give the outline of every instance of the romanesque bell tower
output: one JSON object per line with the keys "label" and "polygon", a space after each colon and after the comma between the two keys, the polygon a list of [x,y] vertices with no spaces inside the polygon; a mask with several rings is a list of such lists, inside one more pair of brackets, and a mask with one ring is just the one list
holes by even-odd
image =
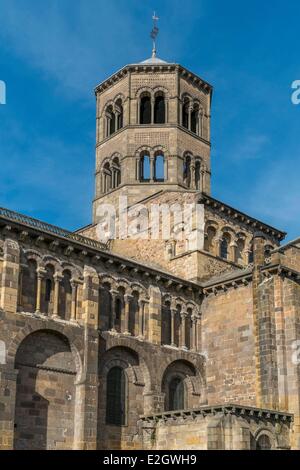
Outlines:
{"label": "romanesque bell tower", "polygon": [[198,76],[176,63],[169,63],[158,58],[154,50],[151,58],[140,63],[127,65],[100,84],[95,89],[97,108],[96,157],[96,190],[93,209],[93,222],[97,224],[97,207],[104,203],[116,204],[119,196],[126,193],[129,204],[134,204],[162,190],[200,191],[210,194],[210,114],[212,87]]}

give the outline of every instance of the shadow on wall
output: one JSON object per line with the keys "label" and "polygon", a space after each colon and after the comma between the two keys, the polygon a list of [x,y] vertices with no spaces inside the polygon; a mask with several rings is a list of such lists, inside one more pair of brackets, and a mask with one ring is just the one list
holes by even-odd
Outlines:
{"label": "shadow on wall", "polygon": [[75,363],[68,341],[63,335],[47,330],[41,330],[27,336],[21,344],[16,354],[15,367],[19,371],[17,382],[15,416],[14,449],[34,450],[41,449],[72,449],[74,434],[74,419],[75,387],[74,383],[76,375]]}

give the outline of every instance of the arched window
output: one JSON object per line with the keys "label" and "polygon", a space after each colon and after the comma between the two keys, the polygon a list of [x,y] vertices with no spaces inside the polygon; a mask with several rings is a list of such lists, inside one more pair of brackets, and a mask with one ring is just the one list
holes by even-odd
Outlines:
{"label": "arched window", "polygon": [[140,102],[140,124],[150,124],[151,122],[151,98],[149,94],[142,96]]}
{"label": "arched window", "polygon": [[204,110],[200,109],[198,115],[198,134],[201,138],[203,135],[203,111]]}
{"label": "arched window", "polygon": [[253,245],[252,247],[251,245],[250,250],[248,254],[248,264],[252,264],[254,261]]}
{"label": "arched window", "polygon": [[220,254],[221,258],[226,259],[228,259],[229,255],[229,245],[230,239],[228,235],[226,234],[224,234],[221,240],[220,247]]}
{"label": "arched window", "polygon": [[202,189],[201,188],[201,162],[200,160],[196,160],[195,167],[195,188],[198,190]]}
{"label": "arched window", "polygon": [[134,291],[132,295],[132,298],[130,302],[129,315],[129,332],[130,332],[132,336],[134,336],[138,334],[138,324],[139,306],[139,302],[138,304],[139,298],[139,293],[135,291]]}
{"label": "arched window", "polygon": [[171,308],[170,303],[168,300],[162,307],[162,311],[161,330],[162,328],[161,337],[161,343],[164,344],[170,345],[171,343]]}
{"label": "arched window", "polygon": [[181,410],[184,409],[184,387],[183,380],[179,377],[174,377],[171,381],[169,385],[169,411],[177,410]]}
{"label": "arched window", "polygon": [[123,111],[122,100],[120,99],[116,100],[115,109],[117,117],[117,130],[121,129],[123,126]]}
{"label": "arched window", "polygon": [[154,169],[154,177],[156,181],[164,181],[164,155],[160,154],[159,154],[155,156]]}
{"label": "arched window", "polygon": [[271,442],[269,436],[265,434],[261,434],[257,440],[256,443],[256,449],[259,450],[271,450]]}
{"label": "arched window", "polygon": [[108,136],[112,135],[115,131],[115,116],[114,114],[112,105],[111,105],[109,106],[108,106],[106,111],[107,129],[107,136]]}
{"label": "arched window", "polygon": [[121,183],[121,172],[120,165],[118,157],[116,157],[113,159],[111,171],[112,184],[112,188],[117,188]]}
{"label": "arched window", "polygon": [[111,171],[109,162],[106,162],[103,167],[103,192],[105,193],[109,191],[112,187],[112,173]]}
{"label": "arched window", "polygon": [[106,424],[121,426],[126,424],[126,378],[125,373],[123,369],[119,367],[114,367],[109,370],[107,377],[106,404]]}
{"label": "arched window", "polygon": [[121,328],[122,307],[122,303],[121,298],[117,297],[115,303],[115,324],[114,326],[116,330],[120,332]]}
{"label": "arched window", "polygon": [[182,126],[188,129],[189,125],[189,100],[190,99],[186,98],[183,100],[182,109]]}
{"label": "arched window", "polygon": [[62,281],[60,285],[59,311],[59,316],[63,319],[69,321],[71,318],[72,292],[71,281],[72,276],[70,271],[66,269],[63,273],[63,277]]}
{"label": "arched window", "polygon": [[213,254],[214,250],[214,239],[216,235],[216,229],[213,227],[208,227],[207,232],[205,239],[204,246],[205,251],[209,252]]}
{"label": "arched window", "polygon": [[195,105],[191,113],[191,131],[197,134],[198,134],[198,123],[199,109],[198,105]]}
{"label": "arched window", "polygon": [[52,283],[51,279],[46,279],[45,284],[45,300],[46,302],[50,302],[51,298],[52,287]]}
{"label": "arched window", "polygon": [[28,262],[28,266],[22,269],[22,275],[20,280],[21,284],[20,299],[20,304],[19,308],[26,312],[31,312],[31,313],[35,312],[36,308],[37,279],[37,264],[35,260],[31,259]]}
{"label": "arched window", "polygon": [[113,325],[112,324],[112,314],[111,316],[112,308],[112,296],[110,291],[112,286],[108,283],[104,283],[99,290],[99,298],[100,300],[98,306],[98,321],[99,327],[102,331],[106,331],[111,329]]}
{"label": "arched window", "polygon": [[53,292],[54,282],[53,278],[54,274],[54,267],[50,264],[46,266],[46,272],[43,285],[43,293],[41,305],[41,311],[46,314],[51,315],[53,312]]}
{"label": "arched window", "polygon": [[149,181],[150,179],[150,156],[146,153],[142,155],[141,154],[140,163],[140,180],[143,181]]}
{"label": "arched window", "polygon": [[191,158],[190,156],[186,156],[184,160],[183,169],[183,180],[185,184],[189,187],[190,187],[191,183]]}
{"label": "arched window", "polygon": [[235,258],[236,262],[242,264],[244,260],[243,259],[243,255],[245,246],[245,242],[242,238],[238,239],[236,249],[236,256]]}
{"label": "arched window", "polygon": [[154,110],[154,123],[158,124],[162,124],[165,123],[166,119],[165,102],[165,100],[164,95],[158,95],[155,97]]}

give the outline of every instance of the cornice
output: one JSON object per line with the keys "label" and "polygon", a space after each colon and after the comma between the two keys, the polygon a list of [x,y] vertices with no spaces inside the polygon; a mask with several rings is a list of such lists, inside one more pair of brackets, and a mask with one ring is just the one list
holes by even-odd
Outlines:
{"label": "cornice", "polygon": [[282,412],[278,411],[235,404],[220,405],[204,406],[197,409],[173,411],[140,416],[141,421],[149,423],[156,423],[160,421],[172,421],[178,419],[194,419],[200,416],[205,417],[208,415],[215,415],[219,413],[239,416],[260,418],[291,423],[294,419],[294,415],[292,413]]}
{"label": "cornice", "polygon": [[269,236],[279,241],[283,240],[286,236],[286,232],[281,231],[250,216],[218,200],[213,198],[206,193],[202,193],[201,197],[199,198],[198,202],[203,204],[225,215],[229,216],[233,219],[246,225],[247,225],[256,231],[260,231]]}
{"label": "cornice", "polygon": [[168,63],[164,64],[130,64],[125,66],[110,76],[95,87],[95,94],[101,93],[112,86],[119,81],[124,78],[130,73],[145,73],[164,72],[168,73],[172,72],[176,72],[182,77],[191,82],[196,86],[207,94],[212,93],[213,87],[207,82],[194,73],[190,71],[186,68],[178,64],[174,63]]}
{"label": "cornice", "polygon": [[293,269],[287,266],[283,265],[279,263],[274,263],[266,266],[261,267],[260,269],[263,274],[283,276],[295,281],[298,282],[300,281],[300,272]]}
{"label": "cornice", "polygon": [[131,274],[142,277],[147,281],[162,285],[163,287],[181,292],[186,291],[200,297],[202,293],[202,289],[201,285],[175,276],[168,272],[151,267],[113,253],[108,250],[108,246],[104,244],[83,236],[43,222],[37,219],[32,218],[4,208],[0,208],[0,230],[6,238],[14,238],[25,243],[30,238],[36,246],[44,246],[45,243],[50,251],[56,251],[60,248],[65,256],[74,256],[83,261],[89,264],[96,265],[102,262],[108,268],[125,273]]}
{"label": "cornice", "polygon": [[230,289],[235,289],[242,286],[246,286],[252,282],[252,267],[248,267],[247,269],[232,273],[232,275],[228,274],[229,273],[220,276],[210,281],[202,283],[203,291],[203,295],[207,296],[211,294],[217,295],[218,293],[225,292]]}

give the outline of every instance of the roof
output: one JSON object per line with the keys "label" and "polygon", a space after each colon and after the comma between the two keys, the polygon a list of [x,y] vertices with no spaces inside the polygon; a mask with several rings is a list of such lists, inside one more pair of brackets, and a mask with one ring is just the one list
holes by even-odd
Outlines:
{"label": "roof", "polygon": [[257,231],[260,231],[266,234],[275,238],[279,241],[283,240],[287,234],[283,231],[277,229],[267,224],[236,209],[216,199],[205,193],[202,193],[198,201],[199,202],[211,207],[214,209],[219,210],[225,214],[233,216],[238,221],[240,221],[248,225]]}
{"label": "roof", "polygon": [[295,247],[299,249],[300,249],[300,237],[297,238],[286,243],[273,250],[272,252],[281,251],[283,251],[290,248]]}
{"label": "roof", "polygon": [[69,253],[73,253],[87,259],[90,264],[94,258],[96,264],[100,260],[111,265],[115,265],[117,269],[125,267],[136,272],[143,272],[147,274],[158,282],[163,282],[167,281],[170,285],[173,284],[179,288],[184,288],[191,289],[201,295],[202,289],[201,285],[192,281],[181,278],[171,273],[160,268],[154,267],[149,264],[142,263],[110,251],[106,245],[102,243],[75,233],[10,210],[5,208],[0,208],[0,229],[6,229],[10,234],[12,229],[20,234],[20,240],[30,237],[49,243],[50,249],[54,249],[59,245],[65,249]]}
{"label": "roof", "polygon": [[160,64],[167,64],[169,63],[155,56],[154,58],[153,56],[150,58],[140,62],[140,64],[151,64],[149,65],[155,64],[153,65]]}
{"label": "roof", "polygon": [[152,57],[141,62],[128,64],[123,67],[101,82],[95,87],[95,93],[103,91],[125,77],[129,72],[144,71],[148,71],[152,72],[153,68],[157,67],[159,71],[177,71],[185,78],[192,81],[193,84],[198,86],[202,88],[205,92],[210,93],[213,91],[213,87],[208,82],[204,81],[201,77],[184,67],[177,63],[172,62],[168,62],[156,57]]}

